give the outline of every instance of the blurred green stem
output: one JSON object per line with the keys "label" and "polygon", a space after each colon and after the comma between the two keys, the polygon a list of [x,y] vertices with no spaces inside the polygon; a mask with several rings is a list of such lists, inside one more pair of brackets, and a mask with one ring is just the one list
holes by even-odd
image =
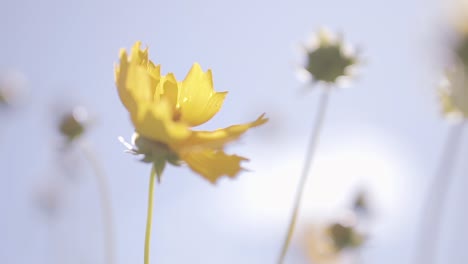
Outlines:
{"label": "blurred green stem", "polygon": [[83,140],[80,145],[84,155],[90,164],[94,172],[99,193],[101,202],[102,210],[102,217],[104,232],[105,249],[106,261],[107,264],[113,264],[114,262],[113,228],[112,213],[112,209],[110,200],[110,196],[107,182],[106,177],[95,154],[90,145],[90,144]]}
{"label": "blurred green stem", "polygon": [[149,264],[150,252],[150,245],[151,235],[152,221],[154,193],[154,186],[156,175],[155,169],[153,165],[150,176],[149,188],[148,201],[147,215],[146,234],[145,239],[144,260],[144,264]]}
{"label": "blurred green stem", "polygon": [[303,193],[304,189],[314,156],[318,143],[321,130],[325,116],[328,103],[329,95],[329,90],[328,88],[324,90],[322,95],[320,99],[318,110],[307,150],[301,177],[298,185],[294,203],[293,211],[290,220],[288,229],[287,234],[283,242],[282,250],[277,263],[280,264],[284,263],[285,258],[290,244],[292,239],[297,219]]}
{"label": "blurred green stem", "polygon": [[419,240],[418,240],[415,263],[427,264],[436,263],[437,251],[437,243],[439,239],[442,218],[444,211],[445,201],[447,197],[447,193],[451,184],[453,176],[452,172],[461,141],[461,137],[463,133],[464,123],[460,123],[451,128],[444,145],[440,162],[428,190],[426,194],[426,198],[423,202],[421,221],[419,227]]}

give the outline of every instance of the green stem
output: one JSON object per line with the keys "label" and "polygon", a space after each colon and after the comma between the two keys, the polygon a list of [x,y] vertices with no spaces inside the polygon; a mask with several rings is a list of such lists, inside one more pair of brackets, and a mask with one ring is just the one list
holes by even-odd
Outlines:
{"label": "green stem", "polygon": [[316,149],[318,144],[321,128],[322,127],[327,107],[329,95],[328,89],[325,89],[320,99],[319,106],[314,126],[312,132],[305,159],[301,177],[297,188],[297,192],[295,198],[293,210],[288,229],[287,234],[284,240],[280,256],[277,263],[282,264],[285,258],[291,241],[293,236],[296,223],[298,216],[300,206],[304,189]]}
{"label": "green stem", "polygon": [[144,264],[149,264],[150,252],[150,245],[151,233],[152,221],[154,193],[154,186],[156,175],[155,169],[153,165],[150,176],[149,188],[148,201],[147,215],[146,232],[145,239],[144,260]]}
{"label": "green stem", "polygon": [[102,217],[104,232],[105,247],[106,261],[107,264],[113,264],[114,262],[113,228],[112,213],[112,209],[111,205],[109,192],[106,177],[95,154],[90,145],[90,144],[83,140],[80,145],[85,157],[88,161],[93,169],[96,180],[97,185],[99,192],[102,209]]}
{"label": "green stem", "polygon": [[461,137],[463,133],[464,122],[451,128],[450,132],[446,139],[443,150],[440,162],[427,192],[426,198],[423,202],[423,209],[419,227],[419,237],[416,254],[416,259],[414,263],[422,263],[427,264],[436,263],[436,251],[440,233],[441,223],[444,211],[445,202],[450,185],[453,179],[453,175],[452,171],[454,166],[455,159],[461,144]]}

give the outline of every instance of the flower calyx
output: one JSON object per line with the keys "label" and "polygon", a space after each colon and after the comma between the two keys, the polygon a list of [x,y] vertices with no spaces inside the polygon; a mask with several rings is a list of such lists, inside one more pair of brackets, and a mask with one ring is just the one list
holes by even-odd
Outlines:
{"label": "flower calyx", "polygon": [[177,154],[173,151],[164,143],[152,140],[140,135],[137,133],[135,133],[132,138],[132,144],[125,142],[121,136],[119,139],[127,148],[127,152],[136,155],[141,155],[144,157],[140,160],[145,163],[151,163],[154,167],[158,181],[159,183],[161,178],[162,174],[167,162],[175,166],[180,166],[182,162]]}

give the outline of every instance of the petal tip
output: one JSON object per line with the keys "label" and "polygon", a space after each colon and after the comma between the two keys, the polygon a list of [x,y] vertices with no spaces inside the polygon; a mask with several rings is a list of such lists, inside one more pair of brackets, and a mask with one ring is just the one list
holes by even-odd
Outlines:
{"label": "petal tip", "polygon": [[125,57],[126,59],[127,53],[125,48],[121,48],[119,51],[119,57],[121,60]]}
{"label": "petal tip", "polygon": [[201,66],[200,63],[196,62],[194,63],[193,64],[191,70],[201,73],[206,74],[211,77],[212,75],[212,71],[211,69],[207,69],[206,73]]}
{"label": "petal tip", "polygon": [[135,42],[133,46],[133,48],[138,49],[140,49],[142,42],[139,40]]}
{"label": "petal tip", "polygon": [[253,123],[253,126],[252,127],[260,126],[260,125],[264,124],[269,121],[269,118],[265,117],[266,115],[266,113],[261,114]]}

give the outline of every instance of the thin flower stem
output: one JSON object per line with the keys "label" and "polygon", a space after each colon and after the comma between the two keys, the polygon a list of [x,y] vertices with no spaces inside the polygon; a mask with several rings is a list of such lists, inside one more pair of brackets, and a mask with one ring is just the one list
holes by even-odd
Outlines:
{"label": "thin flower stem", "polygon": [[104,173],[96,156],[89,143],[83,140],[80,145],[84,155],[90,164],[94,172],[95,177],[100,197],[102,209],[102,217],[104,232],[106,263],[109,264],[114,264],[114,248],[113,231],[112,208],[110,200],[110,196],[108,188],[108,184]]}
{"label": "thin flower stem", "polygon": [[442,218],[448,191],[453,179],[453,174],[452,172],[461,141],[464,123],[461,123],[451,128],[450,132],[446,139],[440,162],[428,190],[426,198],[423,202],[422,212],[422,216],[420,220],[419,231],[420,240],[418,242],[416,254],[416,261],[413,263],[422,263],[427,264],[436,263],[436,249],[439,238]]}
{"label": "thin flower stem", "polygon": [[149,188],[148,201],[147,217],[146,232],[145,239],[144,260],[144,264],[149,264],[150,254],[150,245],[151,235],[152,221],[154,193],[154,186],[156,175],[155,169],[153,165],[150,176]]}
{"label": "thin flower stem", "polygon": [[286,256],[290,243],[292,239],[297,219],[303,193],[304,189],[314,156],[318,143],[321,130],[325,116],[328,103],[329,93],[328,89],[325,89],[320,99],[318,110],[312,132],[304,162],[304,166],[302,170],[302,174],[298,185],[296,195],[295,197],[293,210],[289,224],[288,231],[283,243],[282,250],[277,263],[282,264]]}

